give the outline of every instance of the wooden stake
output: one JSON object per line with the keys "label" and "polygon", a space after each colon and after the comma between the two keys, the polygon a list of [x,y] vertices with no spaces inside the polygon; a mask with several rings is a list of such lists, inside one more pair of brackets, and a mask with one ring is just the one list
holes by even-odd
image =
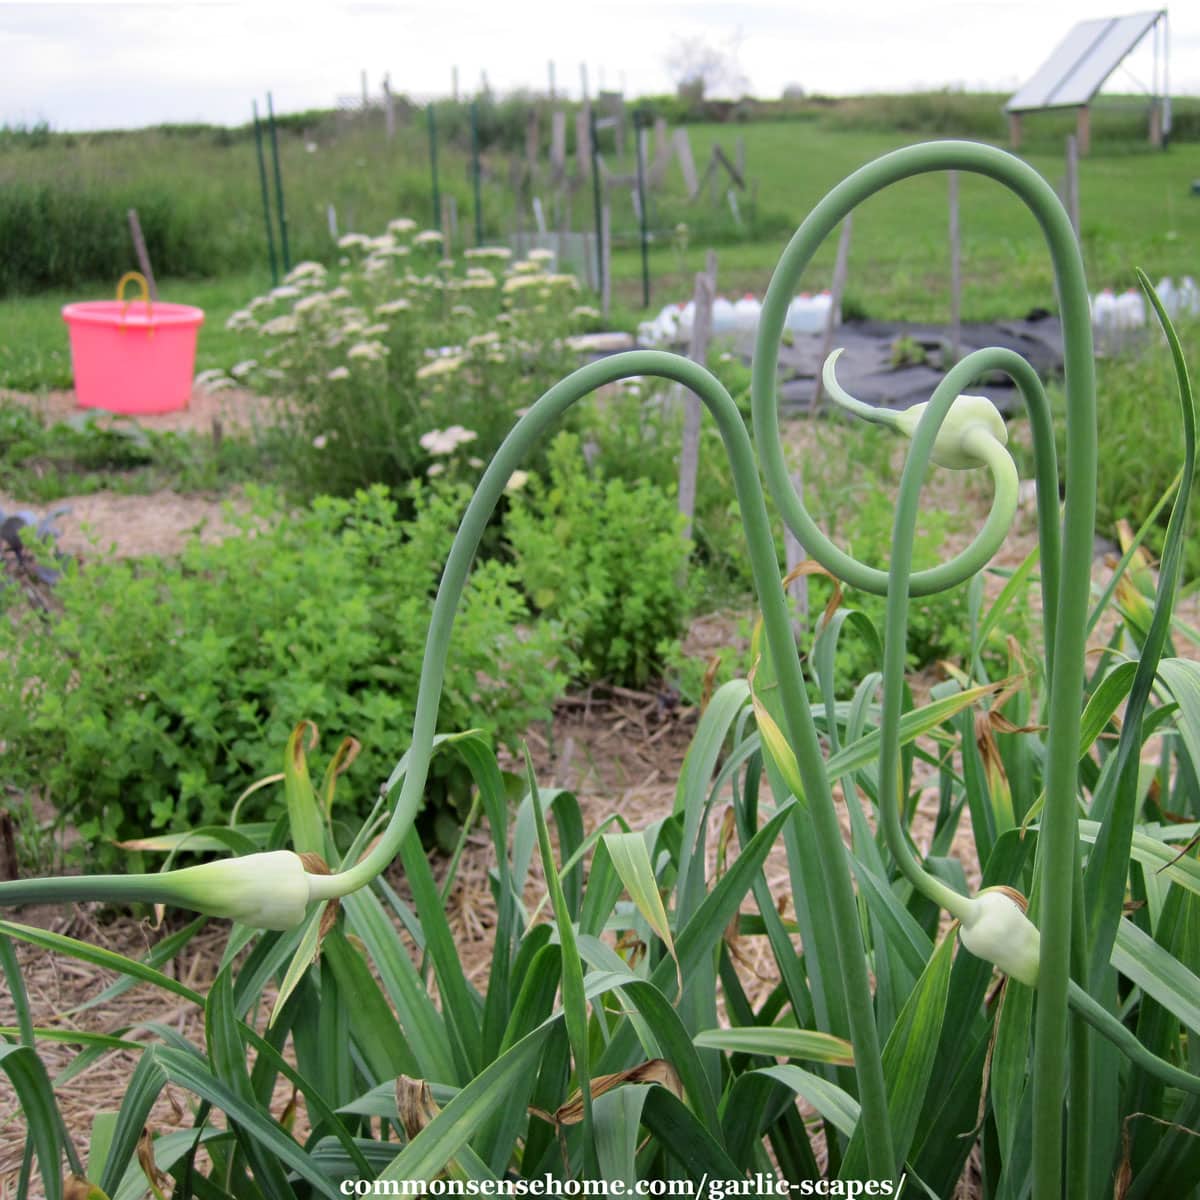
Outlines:
{"label": "wooden stake", "polygon": [[157,303],[158,295],[156,283],[137,212],[135,208],[128,209],[127,216],[136,255],[141,273],[146,279],[151,300]]}
{"label": "wooden stake", "polygon": [[823,395],[822,367],[832,348],[835,328],[841,319],[841,307],[848,271],[848,257],[852,226],[852,214],[848,214],[844,219],[838,245],[831,289],[831,302],[826,318],[822,341],[822,348],[816,372],[816,379],[812,401],[810,405],[810,414],[815,413]]}

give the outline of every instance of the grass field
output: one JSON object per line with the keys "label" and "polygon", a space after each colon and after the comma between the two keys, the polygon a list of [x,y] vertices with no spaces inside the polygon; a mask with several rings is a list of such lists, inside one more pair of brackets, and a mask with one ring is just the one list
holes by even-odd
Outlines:
{"label": "grass field", "polygon": [[[121,183],[120,203],[141,204],[148,214],[165,193],[175,194],[186,219],[177,238],[212,247],[209,259],[161,282],[163,299],[199,304],[209,315],[200,337],[198,371],[247,356],[254,344],[223,329],[227,315],[269,285],[253,146],[248,140],[152,131],[111,137],[50,139],[48,144],[0,138],[0,180],[56,188],[66,197]],[[876,155],[923,138],[919,132],[873,128],[886,119],[887,105],[835,110],[828,119],[689,125],[695,159],[702,170],[715,143],[732,155],[735,137],[745,141],[747,175],[756,198],[741,200],[747,230],[738,230],[726,205],[707,198],[688,205],[677,165],[652,203],[651,309],[687,296],[709,244],[717,244],[720,291],[761,293],[790,232],[830,186]],[[1200,142],[1178,142],[1166,153],[1149,151],[1140,142],[1098,138],[1095,152],[1080,165],[1081,235],[1091,289],[1129,287],[1137,265],[1153,276],[1200,274],[1200,198],[1190,191],[1200,173]],[[325,202],[336,204],[343,230],[378,231],[389,216],[405,212],[424,222],[429,214],[429,174],[423,128],[411,123],[391,145],[367,129],[310,142],[300,130],[282,140],[293,258],[337,256],[326,227]],[[856,211],[845,310],[886,320],[947,320],[950,264],[946,178],[934,175],[904,182]],[[1050,265],[1037,225],[1019,201],[989,181],[966,177],[960,186],[965,321],[1019,317],[1035,307],[1054,307]],[[25,390],[69,386],[71,371],[60,307],[69,300],[107,296],[111,283],[94,282],[0,300],[0,386]],[[613,324],[631,326],[641,315],[641,269],[631,197],[614,191]],[[496,149],[486,157],[485,230],[492,241],[514,224],[514,197],[507,184],[508,157]],[[467,158],[449,144],[442,151],[441,185],[459,199],[460,235],[474,242]],[[1034,138],[1029,162],[1057,187],[1065,169],[1056,125]],[[997,115],[979,98],[961,97],[960,126],[992,130]],[[801,286],[816,290],[829,284],[835,245],[824,245]],[[575,197],[575,228],[591,227],[590,189]],[[671,234],[681,219],[692,231],[681,253]],[[175,247],[167,261],[191,261],[203,252]],[[937,110],[917,116],[939,128],[947,124]]]}

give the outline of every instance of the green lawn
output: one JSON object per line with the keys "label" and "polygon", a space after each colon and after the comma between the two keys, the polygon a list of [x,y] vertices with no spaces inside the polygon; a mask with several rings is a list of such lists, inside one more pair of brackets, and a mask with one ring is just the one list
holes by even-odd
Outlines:
{"label": "green lawn", "polygon": [[[1191,181],[1200,176],[1200,145],[1179,143],[1168,152],[1097,152],[1080,167],[1081,235],[1090,286],[1132,287],[1134,266],[1141,266],[1154,278],[1198,272],[1193,248],[1200,243],[1200,198],[1190,194]],[[933,321],[949,319],[948,181],[940,174],[906,181],[867,201],[855,212],[847,292],[848,309],[882,319]],[[898,134],[835,132],[801,121],[735,126],[690,126],[694,155],[702,170],[715,140],[731,155],[735,137],[745,137],[748,178],[757,181],[759,211],[783,213],[794,227],[832,185],[875,156],[922,139]],[[970,176],[960,183],[960,221],[963,261],[963,318],[972,321],[1019,317],[1034,307],[1053,308],[1052,268],[1035,221],[1017,198],[992,181]],[[789,234],[719,246],[719,290],[762,292]],[[689,246],[682,276],[677,253],[663,237],[650,254],[654,305],[690,294],[690,279],[703,265],[705,245]],[[614,254],[613,275],[621,301],[640,305],[640,257],[635,247]],[[829,285],[837,239],[829,239],[802,284],[813,291]],[[1060,187],[1066,166],[1062,157],[1037,153],[1028,160],[1053,186]],[[712,212],[707,197],[696,207]]]}
{"label": "green lawn", "polygon": [[[837,181],[878,154],[921,139],[919,135],[837,129],[817,120],[688,126],[697,165],[702,172],[715,141],[733,157],[735,138],[745,138],[747,175],[756,190],[755,208],[744,198],[743,209],[760,233],[740,238],[727,208],[714,209],[708,196],[689,206],[678,167],[673,165],[651,211],[658,231],[651,251],[652,309],[690,295],[693,276],[703,265],[710,234],[718,243],[719,291],[762,293],[787,237],[815,202]],[[1080,167],[1082,239],[1091,288],[1131,286],[1136,265],[1154,277],[1200,272],[1187,250],[1200,244],[1200,200],[1189,189],[1200,173],[1200,143],[1178,143],[1164,154],[1132,144],[1102,144]],[[883,319],[937,321],[949,319],[948,183],[943,175],[904,181],[865,203],[855,214],[845,311]],[[991,181],[969,177],[960,186],[964,278],[962,312],[968,322],[1020,317],[1035,307],[1054,308],[1051,266],[1036,223],[1016,198]],[[0,387],[30,390],[70,386],[70,362],[60,308],[71,300],[104,297],[108,288],[97,286],[0,300]],[[209,314],[200,338],[197,370],[229,365],[254,353],[254,340],[224,330],[227,315],[268,286],[264,252],[261,265],[214,280],[164,280],[163,299],[197,304]],[[632,327],[641,313],[641,267],[629,194],[614,191],[613,324]],[[324,220],[315,198],[325,186],[315,174],[326,155],[306,155],[301,147],[290,147],[296,197],[292,226],[298,230]],[[490,159],[489,223],[498,230],[512,220],[505,155]],[[353,160],[373,210],[384,211],[388,163]],[[1043,151],[1058,140],[1042,137],[1029,161],[1056,187],[1063,181],[1063,157]],[[829,285],[836,242],[832,239],[820,250],[801,287],[816,290]],[[180,187],[186,187],[188,171],[218,172],[223,158],[210,146],[200,160],[179,159]],[[591,216],[590,192],[584,189],[575,197],[575,227],[587,227]],[[696,230],[682,256],[673,245],[670,232],[680,219]],[[244,184],[249,169],[245,146],[229,150],[229,167]],[[402,169],[406,179],[426,170],[413,137]],[[344,159],[354,145],[367,152],[368,141],[331,148],[328,161]],[[469,209],[460,206],[460,231],[468,238],[473,231]],[[237,208],[227,217],[238,224],[261,218]],[[446,172],[458,186],[461,163],[451,155]],[[353,195],[338,193],[344,216],[354,212]],[[166,153],[162,137],[153,144]]]}

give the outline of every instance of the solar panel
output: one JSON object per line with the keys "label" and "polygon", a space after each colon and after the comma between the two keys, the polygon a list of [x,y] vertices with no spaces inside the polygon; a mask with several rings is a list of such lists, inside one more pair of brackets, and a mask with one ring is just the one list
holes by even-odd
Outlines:
{"label": "solar panel", "polygon": [[1119,17],[1089,20],[1075,25],[1047,60],[1032,77],[1005,105],[1008,113],[1059,107],[1079,107],[1088,103],[1119,64],[1162,15],[1162,10]]}

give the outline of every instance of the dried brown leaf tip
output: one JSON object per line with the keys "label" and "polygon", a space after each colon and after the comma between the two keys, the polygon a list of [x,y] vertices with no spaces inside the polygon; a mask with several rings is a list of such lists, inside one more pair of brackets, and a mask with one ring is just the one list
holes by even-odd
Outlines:
{"label": "dried brown leaf tip", "polygon": [[151,1191],[157,1200],[167,1200],[167,1194],[172,1186],[170,1179],[157,1165],[154,1152],[154,1144],[148,1127],[144,1127],[137,1146],[137,1158]]}
{"label": "dried brown leaf tip", "polygon": [[439,1115],[440,1109],[434,1100],[427,1081],[401,1075],[396,1079],[396,1096],[398,1112],[401,1124],[409,1141],[413,1139]]}
{"label": "dried brown leaf tip", "polygon": [[[325,902],[325,907],[322,915],[318,933],[317,950],[318,954],[325,938],[336,922],[340,907],[340,900],[334,899]],[[334,874],[322,856],[314,852],[300,852],[299,856],[306,872],[310,874],[328,876]]]}
{"label": "dried brown leaf tip", "polygon": [[[625,1071],[598,1076],[591,1080],[590,1091],[593,1100],[616,1087],[628,1084],[657,1084],[667,1088],[679,1099],[683,1100],[683,1089],[681,1081],[673,1066],[665,1059],[651,1059]],[[583,1116],[582,1092],[577,1092],[554,1113],[552,1119],[555,1124],[568,1125],[580,1123]]]}

